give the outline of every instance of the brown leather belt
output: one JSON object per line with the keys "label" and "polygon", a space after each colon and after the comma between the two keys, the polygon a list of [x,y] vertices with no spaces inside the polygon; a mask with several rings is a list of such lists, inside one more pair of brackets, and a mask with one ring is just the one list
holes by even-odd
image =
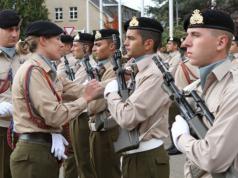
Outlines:
{"label": "brown leather belt", "polygon": [[37,132],[35,133],[24,133],[20,134],[19,139],[19,140],[26,141],[32,143],[50,143],[51,145],[52,141],[52,137],[50,133],[43,133]]}

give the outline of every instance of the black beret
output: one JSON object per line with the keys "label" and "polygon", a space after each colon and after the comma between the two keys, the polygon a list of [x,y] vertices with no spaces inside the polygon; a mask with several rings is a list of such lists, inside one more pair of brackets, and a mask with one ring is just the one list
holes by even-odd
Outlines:
{"label": "black beret", "polygon": [[209,9],[202,11],[198,10],[194,10],[193,13],[186,17],[184,23],[184,28],[186,32],[188,28],[206,28],[217,29],[227,31],[232,33],[233,35],[234,33],[235,27],[234,23],[232,19],[229,15],[224,12],[218,10],[213,10]]}
{"label": "black beret", "polygon": [[238,43],[238,34],[237,36],[233,36],[233,41],[237,41]]}
{"label": "black beret", "polygon": [[118,36],[119,36],[119,34],[118,30],[112,29],[100,29],[102,30],[97,30],[93,31],[94,36],[95,40],[96,41],[106,39],[112,39],[112,35],[114,34]]}
{"label": "black beret", "polygon": [[161,33],[163,32],[163,28],[162,26],[157,20],[145,17],[141,17],[137,18],[138,17],[132,17],[132,19],[128,20],[124,25],[124,30],[127,31],[127,29],[135,29],[151,31]]}
{"label": "black beret", "polygon": [[94,41],[94,35],[93,35],[89,33],[85,33],[77,32],[79,33],[75,36],[73,41],[77,42],[88,43],[93,43]]}
{"label": "black beret", "polygon": [[36,21],[27,26],[26,32],[26,36],[44,36],[49,37],[61,35],[59,34],[63,33],[63,31],[60,27],[53,23],[48,21]]}
{"label": "black beret", "polygon": [[180,38],[174,37],[173,38],[169,38],[168,37],[167,42],[171,41],[175,43],[179,46],[180,46],[182,40]]}
{"label": "black beret", "polygon": [[72,43],[74,38],[72,36],[68,35],[61,35],[60,38],[62,43]]}
{"label": "black beret", "polygon": [[14,26],[18,26],[18,25],[21,19],[20,18],[20,17],[15,11],[11,10],[4,10],[0,11],[0,28],[4,28],[2,29],[9,28]]}

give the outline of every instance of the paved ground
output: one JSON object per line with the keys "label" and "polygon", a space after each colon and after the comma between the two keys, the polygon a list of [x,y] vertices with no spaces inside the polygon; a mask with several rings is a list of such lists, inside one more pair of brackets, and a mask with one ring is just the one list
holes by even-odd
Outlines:
{"label": "paved ground", "polygon": [[[185,160],[185,159],[184,155],[180,154],[181,155],[170,156],[170,178],[183,178],[183,167]],[[170,143],[169,139],[168,141],[167,139],[165,142],[165,147],[169,147],[168,146]],[[63,178],[63,175],[61,170],[61,173],[60,178]]]}

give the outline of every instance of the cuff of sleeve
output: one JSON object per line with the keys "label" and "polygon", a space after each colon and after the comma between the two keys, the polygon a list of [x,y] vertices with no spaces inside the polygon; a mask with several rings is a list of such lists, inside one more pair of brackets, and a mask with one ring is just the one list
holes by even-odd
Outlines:
{"label": "cuff of sleeve", "polygon": [[189,134],[182,134],[178,139],[177,146],[178,146],[180,151],[184,153],[189,150],[188,146],[192,144],[189,144],[194,140],[196,139]]}

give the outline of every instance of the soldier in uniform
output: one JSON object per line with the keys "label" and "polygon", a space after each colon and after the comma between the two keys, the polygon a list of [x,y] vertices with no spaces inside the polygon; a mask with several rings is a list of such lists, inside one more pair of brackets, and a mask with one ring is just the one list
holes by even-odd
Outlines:
{"label": "soldier in uniform", "polygon": [[[212,126],[204,117],[203,122],[209,128],[204,138],[202,139],[196,139],[190,133],[188,125],[184,119],[180,116],[176,116],[176,121],[172,127],[172,133],[174,142],[177,148],[186,155],[189,161],[185,165],[185,178],[198,177],[211,177],[215,178],[232,177],[238,177],[237,170],[238,172],[238,152],[237,147],[238,143],[238,139],[236,139],[238,122],[238,114],[237,110],[238,104],[238,70],[236,65],[233,65],[229,59],[228,55],[234,31],[234,23],[229,15],[221,11],[208,9],[203,11],[194,10],[192,14],[185,19],[184,28],[187,32],[187,36],[183,44],[187,49],[187,54],[190,59],[191,64],[199,67],[200,77],[200,83],[195,82],[188,86],[186,90],[194,89],[202,92],[202,96],[208,108],[214,116],[215,119]],[[200,169],[205,171],[196,171]]]}
{"label": "soldier in uniform", "polygon": [[[182,61],[182,57],[180,51],[179,52],[180,44],[180,39],[176,37],[172,38],[170,38],[167,40],[166,49],[169,54],[167,60],[164,62],[167,62],[169,67],[169,70],[173,76],[174,76],[178,67],[180,62]],[[169,127],[171,140],[171,144],[167,150],[169,155],[174,155],[181,154],[181,152],[177,150],[177,149],[174,145],[173,140],[172,142],[171,131],[172,123],[174,122],[174,118],[178,113],[179,115],[179,111],[177,107],[173,102],[169,110]]]}
{"label": "soldier in uniform", "polygon": [[92,49],[94,41],[94,37],[92,34],[86,33],[81,33],[79,32],[74,38],[74,40],[72,50],[73,55],[76,59],[77,61],[76,66],[77,64],[78,68],[75,74],[75,79],[74,81],[79,83],[83,83],[87,80],[88,80],[87,72],[86,71],[83,62],[85,55],[88,55],[89,59],[89,64],[90,62],[91,66],[95,66],[96,64],[95,60],[93,58],[92,53]]}
{"label": "soldier in uniform", "polygon": [[[58,178],[59,174],[59,166],[58,161],[66,158],[64,151],[67,142],[61,134],[61,127],[82,112],[93,98],[101,95],[102,89],[97,81],[93,80],[85,86],[76,84],[64,78],[58,78],[56,74],[55,68],[51,66],[50,60],[59,60],[61,56],[60,51],[63,45],[60,39],[60,34],[63,32],[62,29],[53,23],[46,21],[35,21],[27,27],[26,34],[27,38],[25,40],[29,46],[30,51],[33,53],[27,62],[24,63],[15,76],[12,89],[13,95],[13,102],[14,110],[13,114],[15,130],[19,135],[19,139],[15,149],[11,155],[10,163],[12,178]],[[65,98],[72,99],[68,102],[61,102]],[[89,92],[94,91],[94,96]]]}
{"label": "soldier in uniform", "polygon": [[73,56],[71,52],[71,49],[73,45],[73,37],[69,35],[64,35],[66,34],[60,36],[62,44],[63,42],[62,53],[62,57],[60,60],[58,65],[57,66],[57,75],[61,77],[69,78],[70,80],[74,80],[75,78],[75,73],[77,69],[75,64],[76,64],[77,61]]}
{"label": "soldier in uniform", "polygon": [[180,51],[179,52],[181,42],[179,38],[175,37],[171,38],[170,38],[167,40],[166,49],[169,54],[166,62],[168,63],[169,67],[169,69],[172,75],[174,76],[175,73],[179,63],[182,59]]}
{"label": "soldier in uniform", "polygon": [[232,42],[230,49],[230,53],[232,57],[232,63],[238,63],[238,35],[236,36],[234,36]]}
{"label": "soldier in uniform", "polygon": [[135,90],[124,103],[120,95],[119,97],[117,82],[114,80],[107,85],[104,91],[104,96],[107,100],[108,104],[108,108],[112,116],[121,127],[129,130],[138,129],[141,140],[138,148],[123,153],[122,168],[122,174],[123,178],[149,178],[153,177],[160,178],[169,178],[169,159],[166,151],[165,151],[162,139],[163,138],[168,136],[168,108],[171,103],[167,95],[161,87],[163,81],[163,77],[152,59],[156,52],[161,42],[161,37],[163,30],[163,28],[159,22],[153,19],[143,17],[139,18],[133,17],[131,20],[127,21],[124,27],[126,31],[126,38],[124,43],[128,56],[135,59],[135,63],[137,64],[138,72],[135,77]]}
{"label": "soldier in uniform", "polygon": [[[91,130],[89,139],[90,143],[90,152],[93,168],[95,169],[97,178],[121,178],[120,165],[120,155],[115,153],[113,147],[113,142],[117,139],[119,126],[115,126],[111,128],[106,129],[96,130],[95,123],[97,119],[105,119],[105,117],[109,117],[109,113],[107,109],[107,104],[105,99],[100,99],[93,102],[92,101],[88,107],[89,116],[91,115],[89,123],[90,130]],[[97,64],[101,69],[102,65],[105,71],[100,75],[101,84],[115,77],[115,72],[114,72],[111,59],[114,53],[116,48],[112,40],[112,34],[119,35],[119,33],[117,30],[109,29],[103,29],[94,31],[95,41],[94,40],[93,52],[96,58]]]}
{"label": "soldier in uniform", "polygon": [[15,46],[19,39],[20,29],[20,19],[19,15],[15,12],[11,10],[4,10],[0,12],[0,178],[11,178],[10,167],[10,159],[11,149],[8,145],[7,140],[7,129],[10,125],[10,121],[12,118],[12,108],[11,87],[13,78],[16,72],[20,66],[24,61],[23,56],[19,55],[15,48]]}
{"label": "soldier in uniform", "polygon": [[[78,173],[80,178],[93,178],[95,177],[95,173],[91,166],[89,150],[89,134],[90,132],[88,124],[89,117],[86,111],[79,116],[75,119],[70,121],[70,135],[71,139],[77,166]],[[83,62],[85,54],[89,56],[91,65],[93,66],[97,63],[92,59],[91,54],[94,40],[94,36],[92,34],[86,33],[81,33],[79,32],[74,38],[73,42],[72,53],[73,55],[76,59],[78,68],[75,74],[75,78],[74,82],[77,83],[83,84],[88,81],[88,78],[86,70]]]}

